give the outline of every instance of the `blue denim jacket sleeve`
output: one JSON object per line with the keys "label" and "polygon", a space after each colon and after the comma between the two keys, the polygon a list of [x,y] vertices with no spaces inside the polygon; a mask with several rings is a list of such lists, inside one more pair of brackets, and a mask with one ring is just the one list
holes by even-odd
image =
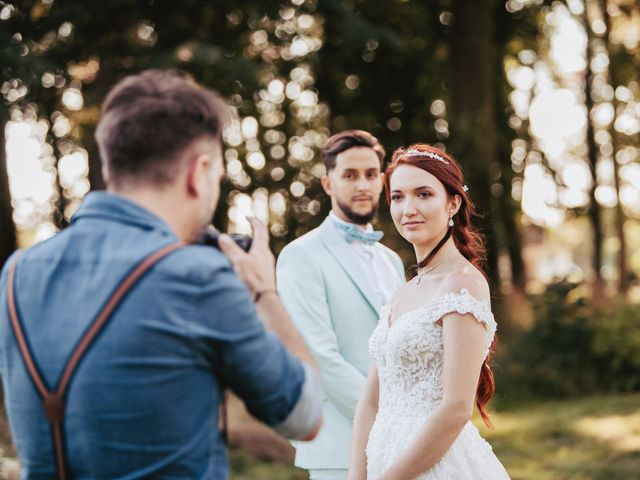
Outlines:
{"label": "blue denim jacket sleeve", "polygon": [[[216,260],[207,273],[200,283],[194,307],[194,314],[197,320],[197,339],[210,357],[219,378],[224,386],[228,386],[245,404],[251,414],[272,427],[282,426],[282,433],[290,437],[301,437],[309,433],[320,418],[320,395],[318,381],[303,364],[289,353],[277,338],[266,332],[247,289],[235,274],[226,258],[218,252],[205,251],[203,255]],[[293,411],[304,411],[304,416]]]}

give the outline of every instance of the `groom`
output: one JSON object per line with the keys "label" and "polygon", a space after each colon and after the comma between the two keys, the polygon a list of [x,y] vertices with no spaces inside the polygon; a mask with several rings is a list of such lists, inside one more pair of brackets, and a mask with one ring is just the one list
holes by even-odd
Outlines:
{"label": "groom", "polygon": [[328,173],[321,180],[324,191],[330,196],[332,211],[320,226],[285,247],[280,254],[277,265],[277,282],[282,301],[315,357],[321,372],[326,396],[323,402],[325,423],[315,441],[297,444],[296,466],[310,470],[310,480],[341,480],[347,478],[352,423],[357,403],[363,389],[370,362],[368,340],[378,321],[381,307],[388,302],[392,294],[404,281],[403,264],[396,254],[378,242],[383,233],[374,231],[370,223],[376,215],[383,184],[381,169],[385,153],[377,139],[365,131],[351,130],[331,136],[321,152]]}

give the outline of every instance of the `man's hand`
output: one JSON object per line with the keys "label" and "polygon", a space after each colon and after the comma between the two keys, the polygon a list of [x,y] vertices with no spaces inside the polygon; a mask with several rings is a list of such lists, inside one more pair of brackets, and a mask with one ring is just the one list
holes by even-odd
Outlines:
{"label": "man's hand", "polygon": [[246,253],[237,245],[229,235],[222,234],[219,238],[219,245],[224,254],[228,256],[236,273],[254,295],[263,292],[276,289],[275,272],[275,258],[269,248],[269,237],[267,227],[255,217],[247,217],[253,229],[253,238],[250,250]]}

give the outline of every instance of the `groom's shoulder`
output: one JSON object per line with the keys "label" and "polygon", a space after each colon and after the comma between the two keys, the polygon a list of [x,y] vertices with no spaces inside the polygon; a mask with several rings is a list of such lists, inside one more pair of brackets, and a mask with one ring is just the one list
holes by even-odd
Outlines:
{"label": "groom's shoulder", "polygon": [[375,245],[378,249],[389,255],[399,258],[398,254],[390,248],[383,244],[379,242],[376,242]]}
{"label": "groom's shoulder", "polygon": [[286,254],[296,251],[306,251],[317,248],[322,242],[322,232],[323,228],[321,224],[320,226],[310,230],[286,245],[279,255]]}
{"label": "groom's shoulder", "polygon": [[299,236],[299,237],[285,245],[281,252],[292,250],[306,250],[310,248],[316,248],[319,244],[323,242],[323,239],[327,226],[323,223],[315,228]]}
{"label": "groom's shoulder", "polygon": [[388,256],[392,258],[398,262],[402,263],[401,257],[393,250],[385,245],[379,242],[378,241],[375,245],[378,249]]}

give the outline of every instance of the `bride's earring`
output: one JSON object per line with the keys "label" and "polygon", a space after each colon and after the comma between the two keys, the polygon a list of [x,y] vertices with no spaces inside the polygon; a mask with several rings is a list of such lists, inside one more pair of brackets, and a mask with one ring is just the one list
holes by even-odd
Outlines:
{"label": "bride's earring", "polygon": [[448,223],[448,226],[451,227],[455,226],[454,225],[453,217],[452,219],[451,217]]}

